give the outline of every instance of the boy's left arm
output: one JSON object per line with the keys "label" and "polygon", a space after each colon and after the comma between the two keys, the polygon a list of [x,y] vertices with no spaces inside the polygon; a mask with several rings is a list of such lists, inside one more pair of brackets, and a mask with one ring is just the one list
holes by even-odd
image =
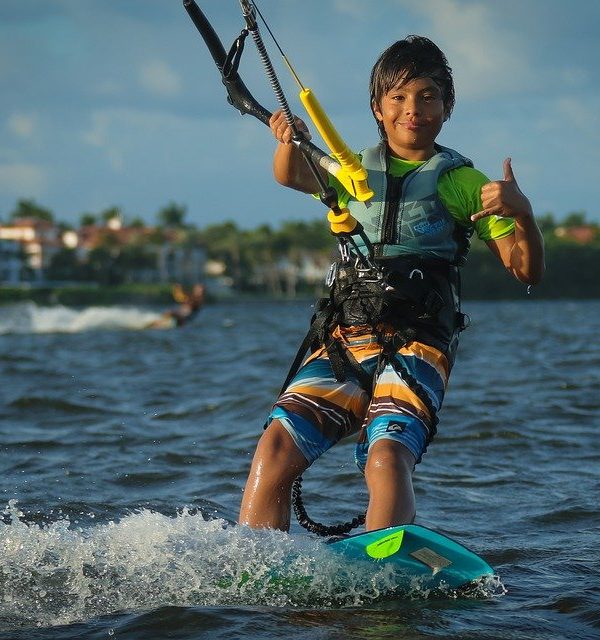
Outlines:
{"label": "boy's left arm", "polygon": [[527,284],[536,284],[540,282],[545,271],[543,238],[535,220],[531,204],[517,184],[511,165],[511,158],[504,160],[504,179],[488,183],[481,188],[483,210],[470,217],[473,222],[486,216],[495,215],[501,217],[513,218],[515,223],[514,233],[506,237],[487,241],[488,246],[509,271],[519,280]]}

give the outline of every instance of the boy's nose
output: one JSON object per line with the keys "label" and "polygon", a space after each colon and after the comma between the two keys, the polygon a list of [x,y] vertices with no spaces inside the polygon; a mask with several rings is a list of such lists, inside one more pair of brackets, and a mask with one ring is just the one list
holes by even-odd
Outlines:
{"label": "boy's nose", "polygon": [[407,99],[405,102],[405,110],[407,114],[412,114],[417,113],[419,109],[418,102],[417,100],[413,99]]}

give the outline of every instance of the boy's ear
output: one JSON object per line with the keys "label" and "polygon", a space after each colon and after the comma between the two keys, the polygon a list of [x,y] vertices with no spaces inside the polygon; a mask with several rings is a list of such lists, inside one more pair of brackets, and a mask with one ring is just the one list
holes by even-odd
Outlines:
{"label": "boy's ear", "polygon": [[374,115],[379,122],[383,121],[383,117],[380,110],[379,106],[374,100],[371,104],[372,111]]}

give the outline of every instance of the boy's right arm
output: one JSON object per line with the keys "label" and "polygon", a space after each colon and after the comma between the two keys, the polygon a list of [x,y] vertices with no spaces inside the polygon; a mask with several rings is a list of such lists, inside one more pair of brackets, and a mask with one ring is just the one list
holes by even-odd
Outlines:
{"label": "boy's right arm", "polygon": [[[273,166],[274,177],[278,183],[305,193],[313,194],[320,191],[320,187],[302,153],[292,141],[292,132],[281,110],[277,110],[271,117],[269,124],[273,134],[279,143],[274,155]],[[310,134],[304,122],[296,117],[296,127],[305,134],[307,141],[311,138]],[[317,167],[323,178],[327,183],[327,176],[324,170]]]}

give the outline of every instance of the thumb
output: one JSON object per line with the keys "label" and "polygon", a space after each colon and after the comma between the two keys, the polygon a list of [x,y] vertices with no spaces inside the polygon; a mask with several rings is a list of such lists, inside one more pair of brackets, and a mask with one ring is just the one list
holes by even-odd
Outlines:
{"label": "thumb", "polygon": [[504,181],[513,182],[517,182],[513,172],[511,162],[511,157],[505,159],[503,165]]}

